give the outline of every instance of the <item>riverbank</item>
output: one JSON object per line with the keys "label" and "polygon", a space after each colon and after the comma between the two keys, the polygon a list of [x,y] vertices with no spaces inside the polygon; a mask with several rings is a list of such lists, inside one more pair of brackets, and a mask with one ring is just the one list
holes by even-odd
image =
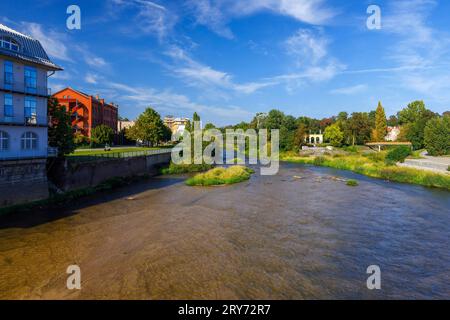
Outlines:
{"label": "riverbank", "polygon": [[404,183],[409,183],[416,184],[428,187],[435,187],[450,190],[450,175],[437,173],[429,171],[386,164],[384,160],[384,154],[380,153],[376,153],[362,154],[357,152],[352,154],[341,155],[341,154],[313,156],[302,156],[293,152],[280,153],[280,160],[295,163],[308,164],[312,165],[329,167],[344,170],[348,170],[360,174],[375,178]]}

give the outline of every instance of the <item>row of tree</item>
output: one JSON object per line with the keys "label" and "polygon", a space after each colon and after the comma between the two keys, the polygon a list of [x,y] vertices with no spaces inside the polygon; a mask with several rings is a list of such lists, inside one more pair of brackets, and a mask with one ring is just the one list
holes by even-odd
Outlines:
{"label": "row of tree", "polygon": [[[368,112],[355,112],[350,115],[346,112],[341,112],[336,116],[320,119],[316,119],[303,116],[296,118],[281,111],[274,109],[266,113],[257,113],[250,122],[242,122],[234,125],[218,128],[224,132],[227,128],[238,129],[280,129],[280,150],[296,150],[307,143],[304,138],[311,132],[323,131],[325,141],[334,146],[351,145],[361,145],[370,141],[383,141],[387,133],[387,126],[400,126],[399,141],[410,141],[415,149],[427,148],[430,153],[436,155],[448,154],[450,150],[450,115],[448,111],[441,116],[427,109],[423,101],[415,101],[387,120],[383,106],[379,103],[375,111]],[[151,146],[170,141],[171,137],[171,131],[163,122],[159,113],[148,107],[137,119],[134,126],[125,130],[124,134],[127,139]],[[63,106],[59,106],[56,99],[49,99],[48,112],[52,119],[52,125],[49,129],[49,146],[58,147],[60,156],[73,152],[78,138],[73,134],[69,115]],[[113,130],[107,126],[101,125],[92,129],[89,143],[100,144],[111,143],[114,136]],[[186,125],[186,130],[193,131],[193,122]],[[199,115],[195,112],[191,120],[200,121]],[[216,128],[213,124],[207,123],[203,129]]]}

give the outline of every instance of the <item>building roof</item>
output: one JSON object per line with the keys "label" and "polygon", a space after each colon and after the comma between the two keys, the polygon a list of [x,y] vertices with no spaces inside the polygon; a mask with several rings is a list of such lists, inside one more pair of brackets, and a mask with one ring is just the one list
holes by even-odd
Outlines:
{"label": "building roof", "polygon": [[16,41],[20,46],[19,51],[15,51],[0,47],[0,55],[9,56],[20,60],[24,60],[29,62],[38,64],[45,67],[50,70],[63,70],[61,67],[55,64],[50,60],[41,44],[38,40],[34,39],[31,37],[16,31],[0,23],[0,37],[9,37]]}
{"label": "building roof", "polygon": [[76,93],[81,95],[88,99],[90,98],[94,101],[102,103],[104,105],[112,107],[116,109],[118,109],[118,105],[110,103],[99,101],[103,99],[97,99],[97,97],[88,94],[72,88],[71,87],[67,87],[63,89],[62,89],[52,95],[54,97],[63,91],[68,90],[69,90]]}

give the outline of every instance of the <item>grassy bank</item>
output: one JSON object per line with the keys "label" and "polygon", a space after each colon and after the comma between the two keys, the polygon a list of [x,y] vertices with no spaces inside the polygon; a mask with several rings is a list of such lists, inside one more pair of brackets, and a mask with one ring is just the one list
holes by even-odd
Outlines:
{"label": "grassy bank", "polygon": [[434,173],[429,171],[395,166],[387,164],[384,159],[385,153],[371,153],[365,154],[357,153],[346,155],[330,156],[332,155],[316,156],[300,156],[294,153],[282,153],[280,159],[283,161],[329,167],[344,170],[348,170],[371,177],[376,178],[405,183],[409,183],[432,187],[442,188],[450,190],[450,176],[444,174]]}
{"label": "grassy bank", "polygon": [[209,170],[213,168],[213,165],[205,164],[175,164],[171,162],[169,166],[161,169],[160,172],[162,174],[175,174],[192,173],[201,172]]}
{"label": "grassy bank", "polygon": [[204,173],[198,174],[191,178],[186,181],[186,184],[190,186],[204,186],[221,185],[225,185],[232,184],[244,181],[249,179],[251,175],[254,171],[252,169],[242,166],[232,166],[227,168],[219,167],[210,170]]}

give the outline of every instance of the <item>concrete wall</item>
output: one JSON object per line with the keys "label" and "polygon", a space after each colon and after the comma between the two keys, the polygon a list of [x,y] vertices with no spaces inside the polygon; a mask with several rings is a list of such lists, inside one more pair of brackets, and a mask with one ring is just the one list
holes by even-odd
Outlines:
{"label": "concrete wall", "polygon": [[46,171],[46,159],[37,159],[35,160],[5,161],[0,161],[0,207],[8,206],[21,203],[44,199],[48,197],[48,187]]}
{"label": "concrete wall", "polygon": [[171,158],[171,153],[160,154],[129,158],[121,158],[103,159],[99,158],[99,160],[94,162],[76,163],[71,163],[67,161],[54,166],[49,174],[49,178],[57,187],[63,191],[69,191],[89,187],[93,187],[109,179],[116,177],[128,177],[146,174],[152,175],[156,175],[160,166],[169,163]]}

